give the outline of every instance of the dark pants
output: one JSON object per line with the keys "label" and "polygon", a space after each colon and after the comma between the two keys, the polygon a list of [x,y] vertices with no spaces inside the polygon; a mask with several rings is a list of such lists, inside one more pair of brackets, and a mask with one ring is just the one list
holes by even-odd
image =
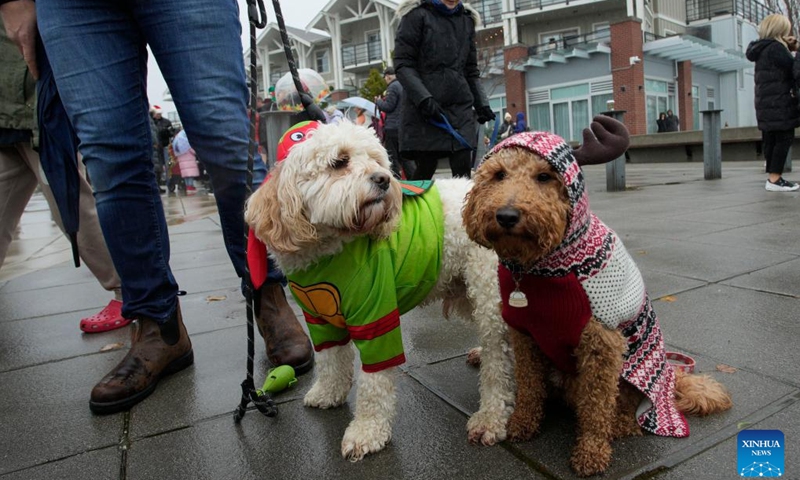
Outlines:
{"label": "dark pants", "polygon": [[780,131],[766,131],[762,132],[763,146],[764,155],[766,162],[766,173],[782,174],[788,153],[794,138],[794,129]]}
{"label": "dark pants", "polygon": [[452,176],[457,177],[470,178],[471,174],[472,160],[472,150],[459,150],[454,152],[438,151],[413,151],[403,152],[403,155],[416,161],[417,168],[412,180],[427,180],[432,179],[437,167],[439,158],[448,158],[451,170]]}
{"label": "dark pants", "polygon": [[392,171],[397,178],[401,178],[401,169],[405,174],[405,178],[410,180],[415,176],[416,164],[413,160],[409,160],[400,155],[399,140],[399,132],[396,130],[384,130],[384,146],[386,149],[392,165]]}

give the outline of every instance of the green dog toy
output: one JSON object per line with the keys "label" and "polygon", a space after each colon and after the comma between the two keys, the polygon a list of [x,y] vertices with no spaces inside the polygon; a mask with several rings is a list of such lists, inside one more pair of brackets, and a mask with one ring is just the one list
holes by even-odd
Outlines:
{"label": "green dog toy", "polygon": [[274,368],[269,371],[262,388],[256,392],[261,396],[268,392],[271,393],[277,393],[284,390],[289,387],[293,386],[297,381],[293,367],[287,365],[283,365],[278,367]]}

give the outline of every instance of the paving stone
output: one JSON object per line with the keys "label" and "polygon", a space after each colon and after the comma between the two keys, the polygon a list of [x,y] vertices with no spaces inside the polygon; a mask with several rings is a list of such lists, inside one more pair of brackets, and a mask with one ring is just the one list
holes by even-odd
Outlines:
{"label": "paving stone", "polygon": [[[715,370],[716,361],[694,354],[698,372],[708,373],[724,384],[732,394],[735,405],[730,411],[703,418],[688,418],[691,431],[690,437],[684,439],[666,438],[648,434],[642,437],[628,438],[613,442],[614,454],[612,463],[604,478],[620,478],[631,472],[655,462],[660,458],[681,451],[750,415],[774,401],[796,390],[780,382],[762,377],[752,372],[740,370],[733,374],[726,374]],[[547,405],[546,415],[540,434],[530,441],[511,444],[511,448],[541,471],[562,479],[578,478],[572,473],[569,464],[570,453],[575,441],[575,422],[573,413],[554,401]],[[477,369],[465,365],[462,358],[409,369],[409,374],[461,411],[473,413],[479,408],[479,398],[477,387]]]}
{"label": "paving stone", "polygon": [[798,303],[796,299],[721,285],[710,285],[675,296],[675,302],[657,302],[653,305],[659,316],[666,341],[692,354],[699,352],[722,363],[744,368],[768,378],[778,379],[789,384],[800,385],[800,353],[797,348],[797,340],[800,336],[800,325],[797,314]]}
{"label": "paving stone", "polygon": [[0,373],[0,383],[3,393],[0,400],[0,475],[43,464],[89,451],[118,445],[123,429],[123,414],[96,416],[90,413],[88,402],[91,388],[116,363],[113,355],[91,355]]}
{"label": "paving stone", "polygon": [[129,478],[253,479],[266,477],[285,480],[314,478],[335,479],[475,479],[498,478],[529,479],[544,478],[515,457],[502,446],[484,447],[469,445],[466,439],[466,418],[406,376],[399,376],[397,414],[391,442],[385,449],[357,463],[350,463],[340,457],[341,438],[352,416],[353,403],[331,410],[306,409],[299,400],[282,405],[278,417],[270,418],[248,413],[237,426],[230,415],[225,415],[158,436],[138,439],[133,442],[129,455],[128,472]]}
{"label": "paving stone", "polygon": [[108,479],[120,478],[121,453],[117,447],[110,447],[85,453],[78,454],[14,472],[6,475],[0,475],[3,480],[45,480]]}

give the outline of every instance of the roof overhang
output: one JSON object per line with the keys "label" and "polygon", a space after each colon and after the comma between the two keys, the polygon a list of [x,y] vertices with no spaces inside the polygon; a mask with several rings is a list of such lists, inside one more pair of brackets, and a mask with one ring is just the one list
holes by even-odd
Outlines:
{"label": "roof overhang", "polygon": [[[307,29],[315,28],[320,30],[327,31],[327,25],[324,20],[326,15],[334,13],[349,13],[352,17],[353,11],[348,8],[350,3],[348,0],[330,0],[312,19],[307,25]],[[392,10],[396,10],[399,4],[399,1],[389,0],[367,0],[367,3],[373,3],[377,5],[381,5]],[[356,20],[358,19],[356,15]]]}
{"label": "roof overhang", "polygon": [[752,65],[741,52],[724,48],[713,43],[688,35],[677,35],[646,42],[643,46],[644,54],[672,61],[691,61],[692,65],[722,73],[740,70],[746,68],[752,68]]}
{"label": "roof overhang", "polygon": [[567,63],[572,59],[586,59],[590,58],[591,54],[597,53],[610,54],[610,47],[604,43],[591,42],[563,49],[548,51],[535,55],[531,55],[525,58],[509,63],[508,68],[513,70],[524,71],[531,67],[546,68],[548,63],[558,63],[563,64]]}

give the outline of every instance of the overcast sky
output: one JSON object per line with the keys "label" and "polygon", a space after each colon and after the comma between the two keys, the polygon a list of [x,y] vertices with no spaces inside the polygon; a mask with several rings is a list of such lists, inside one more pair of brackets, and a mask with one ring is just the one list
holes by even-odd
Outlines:
{"label": "overcast sky", "polygon": [[[329,0],[282,0],[280,4],[285,23],[289,26],[304,29],[317,13],[327,4]],[[152,105],[159,105],[166,111],[175,111],[173,103],[163,101],[162,95],[167,86],[154,59],[150,54],[148,72],[148,96]],[[240,17],[243,27],[243,34],[242,38],[244,49],[249,48],[249,27],[247,15],[247,8],[245,0],[237,0],[240,7]],[[272,0],[263,0],[267,10],[267,22],[276,22],[273,10]]]}

